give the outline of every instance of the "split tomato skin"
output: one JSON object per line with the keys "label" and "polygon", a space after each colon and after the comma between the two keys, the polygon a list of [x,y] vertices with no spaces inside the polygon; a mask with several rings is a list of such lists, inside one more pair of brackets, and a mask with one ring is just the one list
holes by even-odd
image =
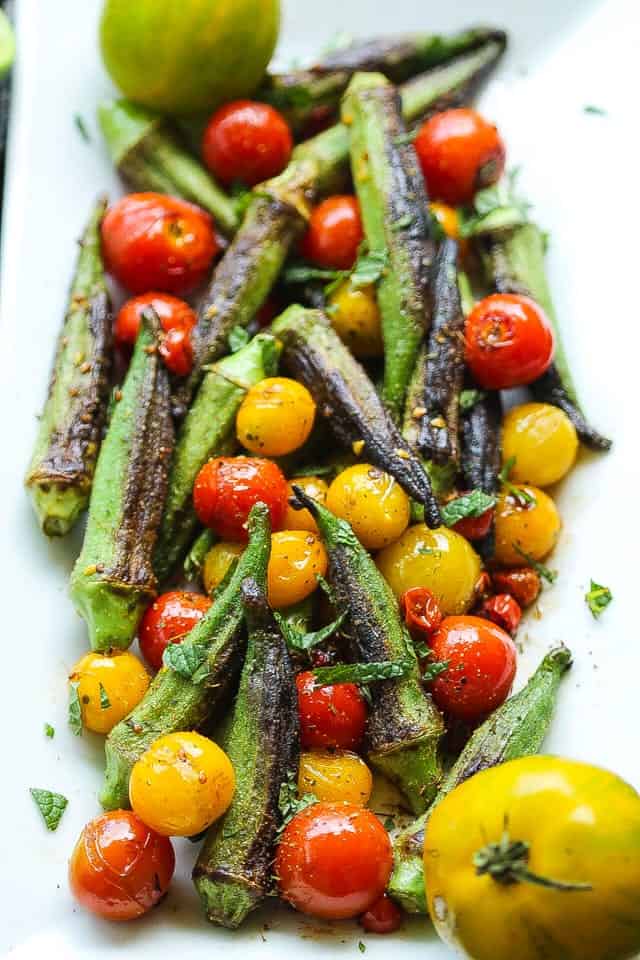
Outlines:
{"label": "split tomato skin", "polygon": [[443,619],[443,615],[439,602],[431,591],[424,587],[415,587],[405,591],[401,598],[400,603],[406,626],[415,635],[429,636],[438,629]]}
{"label": "split tomato skin", "polygon": [[102,248],[107,268],[123,286],[133,293],[141,294],[152,289],[177,295],[185,295],[203,282],[208,274],[211,263],[218,250],[212,218],[199,207],[174,197],[151,192],[126,195],[110,207],[105,216],[101,226]]}
{"label": "split tomato skin", "polygon": [[147,609],[142,618],[139,629],[139,638],[140,648],[146,661],[156,670],[161,669],[164,651],[169,644],[179,642],[196,626],[212,605],[211,600],[200,594],[184,591],[170,591],[156,598]]}
{"label": "split tomato skin", "polygon": [[359,204],[356,197],[349,195],[336,195],[323,200],[312,212],[307,231],[301,243],[301,252],[303,256],[321,268],[340,270],[350,270],[356,261],[359,247],[363,239],[364,234]]}
{"label": "split tomato skin", "polygon": [[552,361],[554,350],[554,338],[550,324],[544,312],[530,297],[514,294],[493,294],[478,303],[467,318],[465,326],[465,339],[466,361],[475,380],[485,389],[508,389],[529,384],[545,373]]}
{"label": "split tomato skin", "polygon": [[325,686],[316,686],[313,671],[299,673],[296,677],[299,709],[301,744],[303,749],[326,748],[336,748],[346,750],[356,750],[360,744],[364,735],[367,717],[366,701],[357,685],[348,683],[341,683]]}
{"label": "split tomato skin", "polygon": [[480,609],[480,615],[495,623],[511,635],[515,635],[521,620],[522,615],[522,611],[517,601],[508,593],[498,594],[485,600]]}
{"label": "split tomato skin", "polygon": [[222,107],[211,117],[204,134],[202,148],[204,162],[218,180],[228,186],[235,181],[251,187],[282,172],[290,158],[293,147],[292,134],[283,116],[269,104],[249,100],[237,100]]}
{"label": "split tomato skin", "polygon": [[284,475],[278,466],[270,460],[246,457],[222,457],[211,460],[202,467],[195,481],[193,495],[196,512],[201,522],[212,529],[224,540],[235,542],[247,542],[248,536],[246,524],[252,507],[260,501],[268,506],[273,532],[281,529],[287,510],[288,487]]}

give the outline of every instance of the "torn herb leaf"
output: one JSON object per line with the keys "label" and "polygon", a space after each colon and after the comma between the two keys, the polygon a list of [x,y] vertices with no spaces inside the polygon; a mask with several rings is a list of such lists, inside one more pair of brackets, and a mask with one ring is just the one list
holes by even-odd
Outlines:
{"label": "torn herb leaf", "polygon": [[439,675],[447,670],[450,664],[450,661],[435,661],[428,664],[422,678],[426,682],[431,682],[436,679]]}
{"label": "torn herb leaf", "polygon": [[246,346],[250,339],[248,331],[243,327],[236,325],[231,330],[228,337],[228,343],[231,353],[234,353]]}
{"label": "torn herb leaf", "polygon": [[44,731],[46,738],[53,739],[55,735],[55,730],[53,726],[48,723],[44,723]]}
{"label": "torn herb leaf", "polygon": [[515,188],[518,172],[517,167],[491,186],[477,192],[471,208],[460,211],[460,235],[465,238],[491,232],[513,228],[527,223],[530,204],[518,195]]}
{"label": "torn herb leaf", "polygon": [[607,116],[607,111],[601,107],[594,105],[590,104],[584,106],[584,112],[587,114],[602,116]]}
{"label": "torn herb leaf", "polygon": [[494,497],[476,489],[467,494],[446,503],[441,509],[441,514],[444,525],[450,528],[465,517],[479,517],[488,510],[495,506],[496,501]]}
{"label": "torn herb leaf", "polygon": [[74,123],[83,140],[87,143],[91,143],[91,137],[83,117],[77,112],[74,116]]}
{"label": "torn herb leaf", "polygon": [[318,798],[314,794],[310,793],[305,794],[299,798],[296,776],[290,771],[285,782],[281,786],[279,794],[278,806],[282,817],[281,832],[295,815],[305,809],[309,806],[318,802]]}
{"label": "torn herb leaf", "polygon": [[590,583],[590,590],[585,595],[585,600],[594,618],[598,619],[604,611],[613,600],[613,596],[610,589],[591,580]]}
{"label": "torn herb leaf", "polygon": [[99,685],[100,707],[103,710],[110,709],[111,705],[108,695],[104,687],[101,682]]}
{"label": "torn herb leaf", "polygon": [[339,664],[335,666],[320,667],[313,670],[314,681],[317,686],[323,686],[341,683],[366,684],[373,682],[401,677],[409,673],[413,666],[412,661],[377,661],[379,662],[348,664]]}
{"label": "torn herb leaf", "polygon": [[82,732],[82,716],[81,705],[78,692],[78,682],[71,682],[69,692],[68,717],[68,722],[74,735],[79,736]]}
{"label": "torn herb leaf", "polygon": [[500,484],[506,484],[509,480],[512,471],[516,462],[516,457],[511,455],[504,464],[498,475],[498,480]]}
{"label": "torn herb leaf", "polygon": [[537,561],[529,554],[524,551],[515,541],[512,545],[514,549],[527,563],[531,567],[543,578],[550,584],[554,583],[558,575],[558,571],[553,571],[541,563]]}
{"label": "torn herb leaf", "polygon": [[30,788],[30,793],[41,813],[48,830],[55,831],[59,824],[63,814],[68,804],[67,798],[60,794],[48,790],[36,788]]}
{"label": "torn herb leaf", "polygon": [[309,632],[302,631],[275,610],[274,616],[289,649],[294,652],[308,652],[333,635],[340,626],[346,615],[346,610],[335,620],[317,631]]}
{"label": "torn herb leaf", "polygon": [[164,651],[163,660],[164,666],[172,670],[185,679],[191,680],[195,684],[199,683],[206,679],[208,671],[206,662],[207,656],[207,646],[198,643],[185,641],[181,643],[170,643]]}
{"label": "torn herb leaf", "polygon": [[536,499],[525,487],[516,485],[510,482],[509,478],[516,462],[516,457],[512,456],[506,461],[498,475],[498,479],[500,483],[505,489],[508,494],[521,506],[536,505]]}
{"label": "torn herb leaf", "polygon": [[485,397],[486,393],[478,389],[466,389],[461,391],[459,399],[459,403],[461,411],[465,412],[470,410]]}
{"label": "torn herb leaf", "polygon": [[385,251],[361,253],[357,260],[350,277],[351,286],[356,289],[377,283],[381,277],[388,264],[388,252],[384,250]]}

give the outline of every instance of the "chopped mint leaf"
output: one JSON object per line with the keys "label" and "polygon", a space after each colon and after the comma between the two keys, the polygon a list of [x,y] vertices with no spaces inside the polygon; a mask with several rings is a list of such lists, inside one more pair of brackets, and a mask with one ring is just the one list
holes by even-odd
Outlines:
{"label": "chopped mint leaf", "polygon": [[324,686],[341,683],[367,684],[373,682],[405,676],[413,668],[413,663],[409,661],[382,661],[378,662],[350,664],[341,664],[334,666],[315,668],[313,672],[315,684],[319,686]]}
{"label": "chopped mint leaf", "polygon": [[517,543],[512,543],[515,550],[527,563],[531,567],[544,579],[550,584],[554,583],[558,575],[558,571],[553,571],[541,563],[537,561],[529,554],[524,551]]}
{"label": "chopped mint leaf", "polygon": [[110,709],[111,705],[108,695],[102,683],[99,684],[100,706],[102,710]]}
{"label": "chopped mint leaf", "polygon": [[358,948],[360,953],[364,953],[366,950],[366,946],[362,941],[358,941]]}
{"label": "chopped mint leaf", "polygon": [[318,802],[318,798],[312,793],[305,794],[299,798],[298,791],[297,779],[292,771],[289,771],[286,781],[281,786],[279,794],[278,806],[282,817],[281,832],[295,815],[313,804]]}
{"label": "chopped mint leaf", "polygon": [[44,731],[46,738],[53,739],[55,735],[55,730],[53,726],[48,723],[44,723]]}
{"label": "chopped mint leaf", "polygon": [[591,580],[589,592],[585,594],[585,600],[594,618],[598,619],[614,598],[610,589]]}
{"label": "chopped mint leaf", "polygon": [[304,263],[293,263],[284,270],[283,277],[285,283],[294,284],[302,284],[317,280],[325,283],[338,280],[343,281],[348,275],[348,271],[344,271],[318,268]]}
{"label": "chopped mint leaf", "polygon": [[236,325],[231,330],[228,337],[228,343],[230,351],[234,353],[246,346],[250,339],[248,331],[243,327]]}
{"label": "chopped mint leaf", "polygon": [[346,615],[346,610],[335,620],[317,631],[309,632],[297,629],[292,623],[275,610],[274,615],[283,636],[290,650],[297,652],[308,652],[334,634],[343,621]]}
{"label": "chopped mint leaf", "polygon": [[467,517],[479,517],[495,505],[495,497],[489,495],[478,489],[463,496],[448,502],[441,509],[442,522],[448,527],[452,527],[461,520]]}
{"label": "chopped mint leaf", "polygon": [[476,389],[466,389],[461,391],[459,399],[459,403],[460,409],[464,412],[470,410],[486,396],[486,392]]}
{"label": "chopped mint leaf", "polygon": [[35,788],[30,788],[30,793],[41,813],[47,827],[51,831],[55,831],[59,824],[63,814],[68,804],[67,798],[60,794],[48,790]]}
{"label": "chopped mint leaf", "polygon": [[430,682],[434,680],[442,673],[448,669],[450,661],[435,661],[428,664],[423,675],[423,680],[426,682]]}
{"label": "chopped mint leaf", "polygon": [[77,112],[73,117],[75,126],[83,140],[87,143],[91,143],[91,137],[85,122],[82,116]]}
{"label": "chopped mint leaf", "polygon": [[172,670],[182,677],[197,684],[205,680],[208,672],[206,667],[207,649],[205,645],[188,640],[181,643],[170,643],[165,649],[163,656],[163,665]]}
{"label": "chopped mint leaf", "polygon": [[584,106],[584,112],[587,114],[602,116],[607,116],[607,111],[601,107],[594,105],[590,104]]}
{"label": "chopped mint leaf", "polygon": [[82,716],[81,705],[78,693],[78,682],[70,682],[68,713],[68,722],[74,735],[79,736],[82,732]]}
{"label": "chopped mint leaf", "polygon": [[380,279],[388,264],[388,253],[385,249],[384,251],[363,253],[360,254],[352,272],[350,281],[352,287],[356,289],[374,284]]}

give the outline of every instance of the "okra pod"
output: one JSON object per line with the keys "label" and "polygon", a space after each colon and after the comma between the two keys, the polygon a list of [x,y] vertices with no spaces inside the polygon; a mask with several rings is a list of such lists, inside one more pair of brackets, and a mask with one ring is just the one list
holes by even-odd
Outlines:
{"label": "okra pod", "polygon": [[98,109],[99,123],[114,165],[125,182],[136,191],[153,191],[176,196],[197,204],[211,214],[220,230],[230,237],[239,226],[239,217],[234,202],[190,153],[183,148],[162,116],[126,100],[102,102]]}
{"label": "okra pod", "polygon": [[[462,443],[461,464],[465,487],[470,490],[478,489],[489,495],[495,494],[499,487],[499,475],[501,468],[501,436],[502,408],[499,391],[488,391],[480,395],[472,407],[462,415]],[[476,542],[475,546],[485,560],[491,559],[495,550],[495,531],[493,525],[490,531],[481,541]]]}
{"label": "okra pod", "polygon": [[295,770],[299,747],[297,697],[292,663],[284,640],[275,622],[266,598],[266,576],[258,583],[255,578],[245,579],[242,585],[242,601],[248,629],[247,652],[225,748],[235,770],[236,786],[233,801],[225,816],[210,828],[193,873],[194,881],[209,920],[231,929],[237,928],[268,894],[272,886],[272,865],[277,834],[280,825],[279,796],[283,784]]}
{"label": "okra pod", "polygon": [[299,487],[293,486],[297,501],[308,508],[315,518],[329,555],[329,578],[335,594],[337,611],[346,615],[358,659],[362,662],[395,661],[405,665],[405,674],[399,678],[379,681],[372,686],[372,699],[365,740],[366,753],[371,764],[397,785],[413,811],[419,814],[428,807],[436,793],[442,774],[439,756],[439,743],[444,730],[442,719],[430,696],[422,686],[417,658],[410,639],[400,619],[397,601],[371,557],[358,541],[349,524],[309,497]]}
{"label": "okra pod", "polygon": [[560,326],[554,307],[545,271],[545,239],[539,228],[534,223],[526,223],[510,231],[500,232],[478,240],[487,272],[496,290],[502,293],[518,293],[530,296],[543,308],[554,329],[555,341],[554,361],[546,373],[532,384],[530,388],[536,399],[560,407],[573,423],[580,438],[585,445],[597,451],[608,451],[612,441],[603,436],[587,422],[580,406],[563,344]]}
{"label": "okra pod", "polygon": [[183,572],[187,580],[197,582],[202,580],[202,572],[206,555],[216,542],[216,535],[211,529],[205,528],[198,534],[184,559]]}
{"label": "okra pod", "polygon": [[111,308],[105,282],[100,246],[100,225],[106,209],[106,200],[101,198],[97,203],[80,242],[80,250],[70,292],[68,308],[60,335],[46,403],[41,417],[36,443],[25,481],[32,498],[41,527],[47,536],[63,536],[68,533],[88,503],[108,404],[112,332]]}
{"label": "okra pod", "polygon": [[170,409],[170,389],[168,372],[157,349],[158,317],[150,310],[145,316],[119,400],[115,402],[108,430],[98,458],[83,546],[71,576],[71,595],[77,609],[88,625],[91,647],[102,652],[115,648],[126,649],[133,640],[142,613],[156,592],[157,581],[152,566],[152,557],[164,505],[174,435]]}
{"label": "okra pod", "polygon": [[394,842],[394,869],[388,885],[388,893],[410,913],[428,913],[424,886],[423,853],[425,829],[433,807],[458,785],[480,771],[517,758],[537,753],[548,731],[556,703],[560,681],[571,665],[571,655],[568,649],[561,645],[547,654],[525,687],[496,710],[474,733],[443,781],[431,808],[397,836]]}
{"label": "okra pod", "polygon": [[265,378],[276,374],[280,346],[270,334],[258,334],[251,342],[207,371],[190,409],[179,430],[170,469],[167,498],[154,555],[154,569],[160,582],[164,581],[183,558],[197,530],[198,521],[193,504],[193,487],[199,470],[211,457],[232,454],[237,446],[235,423],[238,410],[249,388]]}
{"label": "okra pod", "polygon": [[433,494],[428,476],[420,460],[409,448],[382,403],[367,373],[342,342],[322,312],[291,306],[275,321],[271,330],[283,343],[282,364],[311,392],[320,414],[325,418],[338,441],[395,478],[408,494],[425,506],[426,523],[435,528],[441,524],[439,509]]}
{"label": "okra pod", "polygon": [[464,318],[461,306],[457,275],[458,246],[454,239],[444,238],[435,261],[430,291],[432,324],[427,346],[424,396],[422,406],[425,411],[420,421],[419,448],[424,455],[439,466],[457,465],[459,458],[460,398],[464,377]]}
{"label": "okra pod", "polygon": [[225,589],[220,592],[211,608],[180,645],[185,669],[179,671],[165,667],[158,673],[140,704],[110,732],[105,743],[106,763],[105,777],[100,799],[106,809],[128,808],[129,778],[132,767],[157,738],[171,732],[206,729],[219,715],[234,694],[242,663],[244,648],[240,594],[242,582],[248,577],[255,577],[260,581],[266,574],[271,542],[268,510],[262,503],[252,509],[249,520],[249,543]]}
{"label": "okra pod", "polygon": [[384,368],[383,401],[397,423],[402,414],[408,384],[414,369],[420,344],[431,324],[431,308],[428,292],[429,274],[435,253],[425,183],[413,144],[407,141],[399,94],[383,75],[374,73],[357,73],[350,84],[342,104],[342,120],[349,126],[352,175],[359,201],[369,253],[385,263],[377,288],[377,300],[380,308],[384,346]]}

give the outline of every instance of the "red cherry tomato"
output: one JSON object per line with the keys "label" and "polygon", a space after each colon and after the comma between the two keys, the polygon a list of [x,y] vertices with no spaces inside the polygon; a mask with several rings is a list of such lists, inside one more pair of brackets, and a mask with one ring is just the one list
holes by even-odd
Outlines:
{"label": "red cherry tomato", "polygon": [[429,634],[437,630],[441,623],[443,618],[439,603],[430,590],[422,587],[416,587],[408,590],[401,597],[401,607],[407,627],[411,630],[421,634]]}
{"label": "red cherry tomato", "polygon": [[190,330],[183,328],[170,330],[162,338],[159,345],[159,351],[167,368],[177,376],[185,376],[190,373],[193,363],[193,351]]}
{"label": "red cherry tomato", "polygon": [[470,516],[462,519],[453,525],[452,529],[470,541],[475,541],[483,539],[491,529],[495,512],[494,508],[490,508],[477,517]]}
{"label": "red cherry tomato", "polygon": [[296,676],[300,720],[301,744],[304,749],[324,747],[356,750],[363,738],[367,717],[366,703],[357,685],[348,683],[340,683],[327,686],[319,686],[315,684],[313,672],[303,672]]}
{"label": "red cherry tomato", "polygon": [[392,933],[398,930],[402,923],[402,911],[386,893],[381,898],[377,901],[360,917],[359,921],[364,930],[371,933],[382,934]]}
{"label": "red cherry tomato", "polygon": [[481,386],[487,389],[506,389],[531,383],[545,372],[552,361],[554,348],[554,338],[548,319],[539,306],[528,297],[512,294],[494,294],[479,302],[467,318],[465,328],[466,359],[474,377]]}
{"label": "red cherry tomato", "polygon": [[362,807],[348,802],[337,803],[321,802],[308,807],[295,816],[284,830],[276,852],[275,871],[282,897],[303,913],[326,919],[344,919],[354,917],[366,910],[383,894],[392,869],[392,848],[387,832],[374,814]]}
{"label": "red cherry tomato", "polygon": [[523,567],[502,571],[495,571],[492,575],[493,587],[502,593],[507,593],[514,597],[520,607],[525,608],[533,604],[536,600],[541,590],[541,580],[539,575],[532,567]]}
{"label": "red cherry tomato", "polygon": [[359,247],[364,235],[358,200],[354,196],[346,195],[328,197],[314,209],[311,215],[307,231],[301,243],[301,252],[304,257],[321,267],[327,269],[348,270],[355,264]]}
{"label": "red cherry tomato", "polygon": [[487,620],[473,616],[452,616],[444,619],[437,633],[433,635],[430,643],[433,661],[447,662],[449,667],[432,682],[430,689],[435,703],[449,716],[468,722],[478,721],[502,704],[508,695],[514,680],[516,669],[516,649],[512,639],[505,631]]}
{"label": "red cherry tomato", "polygon": [[272,107],[263,103],[246,100],[239,100],[221,107],[211,118],[204,133],[202,149],[205,164],[222,183],[229,185],[235,181],[251,186],[278,174],[285,168],[291,155],[293,144],[291,132],[282,115]]}
{"label": "red cherry tomato", "polygon": [[517,602],[511,595],[505,593],[503,594],[498,594],[486,600],[482,605],[479,612],[481,616],[486,618],[499,626],[510,634],[514,635],[521,621],[522,613],[520,606]]}
{"label": "red cherry tomato", "polygon": [[505,146],[495,126],[489,123],[474,110],[467,108],[457,108],[437,113],[422,126],[415,141],[415,146],[427,185],[430,198],[454,206],[470,203],[476,191],[494,183],[501,177],[505,164]]}
{"label": "red cherry tomato", "polygon": [[121,308],[116,317],[114,328],[114,335],[117,345],[134,345],[138,335],[143,311],[150,306],[154,309],[159,319],[162,330],[167,332],[173,329],[190,329],[196,324],[197,318],[191,307],[184,301],[168,294],[153,292],[130,299]]}
{"label": "red cherry tomato", "polygon": [[286,480],[280,468],[270,460],[246,457],[222,458],[209,461],[203,466],[196,479],[193,493],[195,509],[202,523],[211,528],[223,539],[239,542],[245,542],[248,536],[246,525],[251,508],[260,500],[269,507],[272,528],[275,532],[282,527],[287,509],[288,488]]}
{"label": "red cherry tomato", "polygon": [[148,663],[157,671],[161,668],[164,651],[168,644],[181,642],[184,638],[202,618],[211,606],[211,599],[200,594],[183,591],[171,591],[157,597],[146,610],[141,621],[138,634],[141,651]]}
{"label": "red cherry tomato", "polygon": [[169,839],[152,831],[131,811],[117,810],[102,815],[89,822],[82,832],[70,859],[69,880],[72,893],[81,905],[101,917],[114,920],[127,920],[139,917],[156,905],[165,896],[173,874],[175,863],[174,851]]}
{"label": "red cherry tomato", "polygon": [[109,208],[102,224],[102,247],[108,270],[128,289],[134,293],[143,293],[149,290],[159,290],[180,295],[192,290],[206,278],[212,259],[219,250],[211,217],[197,206],[176,198],[155,193],[138,193],[124,197]]}

